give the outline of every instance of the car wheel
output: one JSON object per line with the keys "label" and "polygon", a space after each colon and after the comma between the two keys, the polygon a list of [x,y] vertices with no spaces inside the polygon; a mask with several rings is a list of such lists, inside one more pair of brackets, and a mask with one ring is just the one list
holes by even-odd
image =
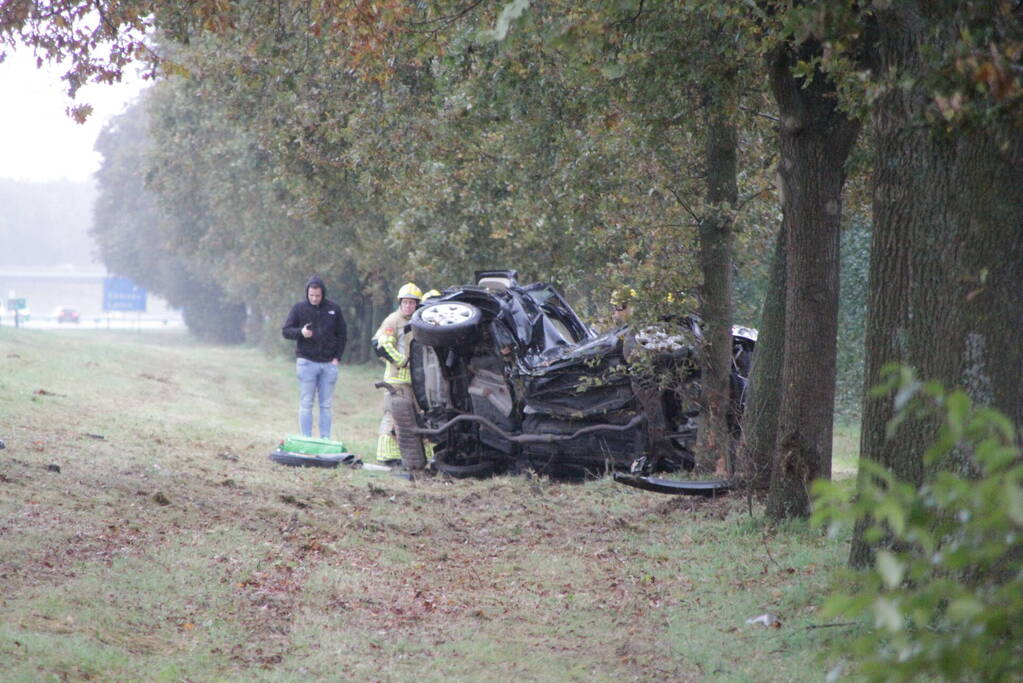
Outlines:
{"label": "car wheel", "polygon": [[422,307],[414,313],[411,321],[414,337],[418,342],[430,346],[451,347],[473,342],[478,338],[482,316],[481,310],[474,305],[458,301],[448,301]]}
{"label": "car wheel", "polygon": [[430,406],[429,400],[426,389],[425,364],[425,356],[427,349],[413,338],[409,345],[409,367],[413,392],[417,405],[424,411],[429,410]]}
{"label": "car wheel", "polygon": [[403,465],[410,470],[421,470],[425,468],[426,462],[422,441],[416,430],[418,426],[416,421],[415,408],[411,400],[402,396],[391,396],[390,401],[391,412],[395,427],[396,437]]}

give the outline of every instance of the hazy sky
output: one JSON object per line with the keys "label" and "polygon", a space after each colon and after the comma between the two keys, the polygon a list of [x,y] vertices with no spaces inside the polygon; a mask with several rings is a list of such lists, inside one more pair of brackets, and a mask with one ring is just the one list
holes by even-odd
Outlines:
{"label": "hazy sky", "polygon": [[122,83],[111,85],[87,85],[80,90],[74,102],[89,102],[95,109],[86,124],[77,124],[64,112],[71,102],[67,97],[61,75],[66,69],[45,63],[41,69],[36,69],[34,57],[30,49],[20,48],[18,52],[9,55],[0,65],[0,178],[39,181],[64,179],[86,180],[99,168],[101,156],[92,149],[98,134],[109,118],[121,112],[147,83],[136,77],[133,70]]}

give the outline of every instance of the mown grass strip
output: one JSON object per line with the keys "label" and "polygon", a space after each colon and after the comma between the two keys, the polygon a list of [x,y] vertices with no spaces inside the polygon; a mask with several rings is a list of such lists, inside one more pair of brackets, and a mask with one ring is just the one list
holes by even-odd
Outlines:
{"label": "mown grass strip", "polygon": [[[835,569],[845,561],[847,546],[798,524],[776,529],[745,513],[746,500],[673,498],[622,487],[606,479],[577,486],[521,476],[480,481],[427,480],[415,484],[371,471],[285,468],[269,462],[267,452],[295,425],[294,363],[249,349],[208,347],[173,335],[41,332],[0,329],[0,429],[8,447],[0,453],[0,651],[7,680],[37,680],[45,677],[192,680],[286,679],[461,680],[804,680],[825,670],[816,653],[841,629],[809,629]],[[378,367],[343,368],[335,419],[344,440],[362,454],[374,445],[380,398],[372,387]],[[747,625],[746,619],[767,612],[780,616],[779,630]]]}

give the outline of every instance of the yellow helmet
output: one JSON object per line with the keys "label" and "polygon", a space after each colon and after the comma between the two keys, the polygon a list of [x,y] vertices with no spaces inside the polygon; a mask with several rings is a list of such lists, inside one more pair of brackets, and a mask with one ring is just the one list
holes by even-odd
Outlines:
{"label": "yellow helmet", "polygon": [[422,299],[423,297],[422,291],[412,282],[408,282],[399,289],[396,298],[400,300],[406,298],[414,299],[418,301]]}
{"label": "yellow helmet", "polygon": [[435,289],[431,289],[423,294],[421,301],[425,301],[433,297],[440,296],[441,292]]}
{"label": "yellow helmet", "polygon": [[637,293],[633,288],[623,287],[613,291],[610,298],[610,305],[617,307],[630,305],[634,299],[638,297]]}

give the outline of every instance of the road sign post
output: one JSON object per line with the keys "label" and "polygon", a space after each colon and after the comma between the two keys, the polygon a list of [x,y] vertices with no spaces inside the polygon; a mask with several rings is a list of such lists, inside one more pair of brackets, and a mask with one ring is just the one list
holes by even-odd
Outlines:
{"label": "road sign post", "polygon": [[20,311],[27,308],[27,298],[15,298],[12,290],[7,303],[8,308],[14,312],[14,317],[15,327],[20,327]]}

